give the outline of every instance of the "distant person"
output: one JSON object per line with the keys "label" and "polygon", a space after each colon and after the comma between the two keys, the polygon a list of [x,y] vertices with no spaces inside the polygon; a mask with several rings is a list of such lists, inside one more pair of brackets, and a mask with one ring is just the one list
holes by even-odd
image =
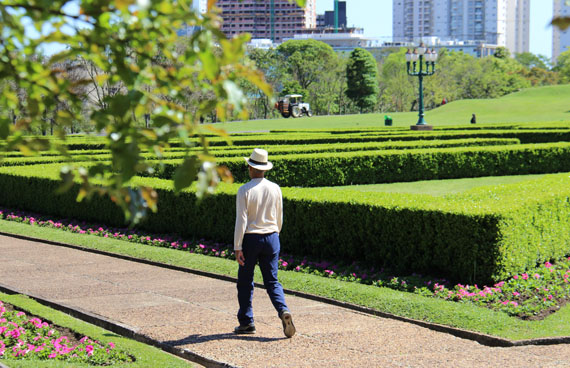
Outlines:
{"label": "distant person", "polygon": [[444,97],[441,103],[441,105],[445,105],[447,102],[446,98]]}
{"label": "distant person", "polygon": [[473,112],[470,122],[472,124],[476,124],[476,116]]}
{"label": "distant person", "polygon": [[240,325],[233,330],[237,334],[252,334],[256,332],[253,316],[252,301],[254,289],[254,270],[258,260],[267,293],[282,322],[284,334],[289,338],[293,336],[296,331],[292,321],[292,316],[286,304],[283,289],[277,278],[280,247],[280,241],[279,234],[283,223],[282,192],[278,185],[264,178],[265,171],[269,170],[274,166],[268,160],[268,154],[266,150],[255,148],[247,161],[249,173],[251,180],[239,188],[236,200],[236,217],[234,237],[234,247],[236,259],[239,264],[237,285],[239,308],[237,316]]}

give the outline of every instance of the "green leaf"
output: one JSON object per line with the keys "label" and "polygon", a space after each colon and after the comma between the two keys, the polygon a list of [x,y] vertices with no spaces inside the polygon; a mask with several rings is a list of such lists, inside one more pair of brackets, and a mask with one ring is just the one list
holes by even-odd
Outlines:
{"label": "green leaf", "polygon": [[10,119],[8,118],[0,118],[0,139],[6,139],[10,133]]}
{"label": "green leaf", "polygon": [[114,115],[123,116],[127,113],[130,107],[130,104],[129,97],[125,95],[122,95],[118,94],[108,99],[110,102],[110,110]]}
{"label": "green leaf", "polygon": [[189,187],[193,182],[196,178],[197,170],[198,172],[197,160],[196,156],[186,157],[182,165],[177,168],[174,174],[174,186],[176,191],[178,192],[185,188]]}
{"label": "green leaf", "polygon": [[202,52],[199,55],[200,60],[202,61],[202,65],[207,78],[210,79],[215,79],[218,72],[218,63],[214,54],[209,50],[208,51]]}
{"label": "green leaf", "polygon": [[556,17],[552,20],[551,24],[554,26],[558,27],[561,31],[565,31],[569,26],[570,28],[570,17]]}

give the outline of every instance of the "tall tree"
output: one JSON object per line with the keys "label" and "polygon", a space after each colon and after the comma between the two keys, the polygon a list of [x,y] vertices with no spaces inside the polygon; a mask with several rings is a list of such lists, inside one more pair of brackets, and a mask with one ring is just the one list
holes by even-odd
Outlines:
{"label": "tall tree", "polygon": [[550,69],[550,62],[547,56],[541,55],[536,55],[532,53],[528,52],[519,53],[515,54],[515,59],[522,65],[529,69],[536,68],[540,68],[546,70]]}
{"label": "tall tree", "polygon": [[407,74],[405,56],[406,49],[402,48],[396,53],[390,54],[385,60],[381,67],[381,80],[380,87],[382,91],[381,98],[381,111],[407,111],[417,97],[417,89],[411,81],[411,79]]}
{"label": "tall tree", "polygon": [[378,82],[378,67],[375,59],[371,53],[361,48],[356,48],[351,52],[346,69],[347,86],[346,95],[359,107],[360,112],[371,109],[376,105],[379,91]]}
{"label": "tall tree", "polygon": [[561,77],[563,82],[566,83],[570,82],[570,50],[569,50],[560,54],[557,59],[557,63],[554,69],[559,73]]}
{"label": "tall tree", "polygon": [[336,61],[337,55],[334,51],[331,46],[319,41],[310,39],[306,40],[290,40],[285,42],[278,46],[277,51],[279,55],[283,58],[286,72],[292,77],[297,80],[303,89],[307,89],[311,84],[319,80],[319,76]]}
{"label": "tall tree", "polygon": [[493,55],[496,58],[501,59],[505,59],[510,57],[510,51],[505,47],[497,47]]}
{"label": "tall tree", "polygon": [[335,80],[334,74],[339,72],[340,59],[331,46],[319,41],[309,39],[307,40],[290,40],[283,43],[277,48],[277,52],[281,65],[281,82],[283,86],[293,86],[289,83],[292,79],[297,82],[301,89],[299,92],[305,95],[305,99],[311,104],[311,109],[320,115],[325,111],[329,111],[329,107],[336,97],[336,94],[327,92],[323,94],[323,86],[326,90],[325,84]]}

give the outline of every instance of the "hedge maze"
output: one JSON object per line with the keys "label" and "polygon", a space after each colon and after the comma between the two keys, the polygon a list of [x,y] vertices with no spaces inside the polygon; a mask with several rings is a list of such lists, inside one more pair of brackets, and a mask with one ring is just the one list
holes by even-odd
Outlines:
{"label": "hedge maze", "polygon": [[[144,154],[155,169],[154,174],[137,177],[134,183],[153,186],[159,194],[159,212],[149,216],[140,226],[150,231],[162,233],[176,233],[188,237],[201,237],[228,243],[232,242],[235,217],[235,196],[240,185],[248,179],[244,160],[255,146],[267,149],[275,168],[266,176],[281,185],[284,197],[285,221],[281,236],[283,251],[292,254],[330,260],[355,260],[379,267],[388,267],[397,272],[415,272],[446,277],[451,280],[482,283],[502,279],[544,262],[570,254],[570,123],[487,125],[475,127],[447,127],[428,132],[414,132],[399,128],[287,131],[236,134],[232,136],[233,145],[218,137],[209,137],[209,152],[232,171],[237,183],[220,185],[216,194],[198,203],[191,189],[175,195],[171,179],[174,169],[181,161],[184,154],[175,141],[159,162],[152,153]],[[94,198],[88,202],[75,202],[78,186],[63,194],[57,194],[59,168],[66,163],[56,153],[46,152],[36,157],[24,157],[16,152],[10,152],[0,162],[0,205],[13,208],[80,220],[102,222],[115,227],[124,225],[121,211],[107,198]],[[549,174],[513,184],[486,186],[438,197],[422,194],[365,192],[349,189],[338,190],[335,186],[372,184],[526,174]],[[70,137],[66,142],[74,163],[88,166],[111,159],[103,140],[97,137]]]}

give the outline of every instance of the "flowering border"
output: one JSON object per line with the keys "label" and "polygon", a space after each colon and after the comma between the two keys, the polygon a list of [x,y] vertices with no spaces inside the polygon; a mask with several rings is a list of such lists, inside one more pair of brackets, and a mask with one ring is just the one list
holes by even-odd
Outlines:
{"label": "flowering border", "polygon": [[9,311],[4,303],[0,300],[0,359],[26,359],[49,360],[60,360],[72,363],[85,363],[93,365],[109,365],[133,361],[131,357],[124,352],[115,348],[115,344],[111,342],[104,345],[86,336],[80,339],[78,344],[72,343],[67,336],[61,336],[60,332],[49,324],[36,317],[28,317],[24,312],[15,310]]}
{"label": "flowering border", "polygon": [[[312,274],[324,277],[394,289],[457,302],[470,303],[506,313],[524,319],[539,319],[555,311],[570,300],[570,257],[561,259],[554,263],[548,262],[535,268],[532,272],[515,275],[509,279],[490,286],[466,285],[458,284],[452,286],[446,279],[435,279],[417,274],[401,277],[392,276],[384,269],[365,268],[355,262],[350,264],[334,263],[327,261],[316,262],[290,255],[282,254],[279,260],[279,269]],[[186,240],[171,234],[148,234],[135,229],[111,227],[79,221],[64,219],[53,220],[45,216],[0,207],[0,219],[38,226],[58,229],[75,233],[93,235],[147,245],[170,248],[198,254],[231,259],[235,257],[231,245],[203,240],[195,241]]]}

